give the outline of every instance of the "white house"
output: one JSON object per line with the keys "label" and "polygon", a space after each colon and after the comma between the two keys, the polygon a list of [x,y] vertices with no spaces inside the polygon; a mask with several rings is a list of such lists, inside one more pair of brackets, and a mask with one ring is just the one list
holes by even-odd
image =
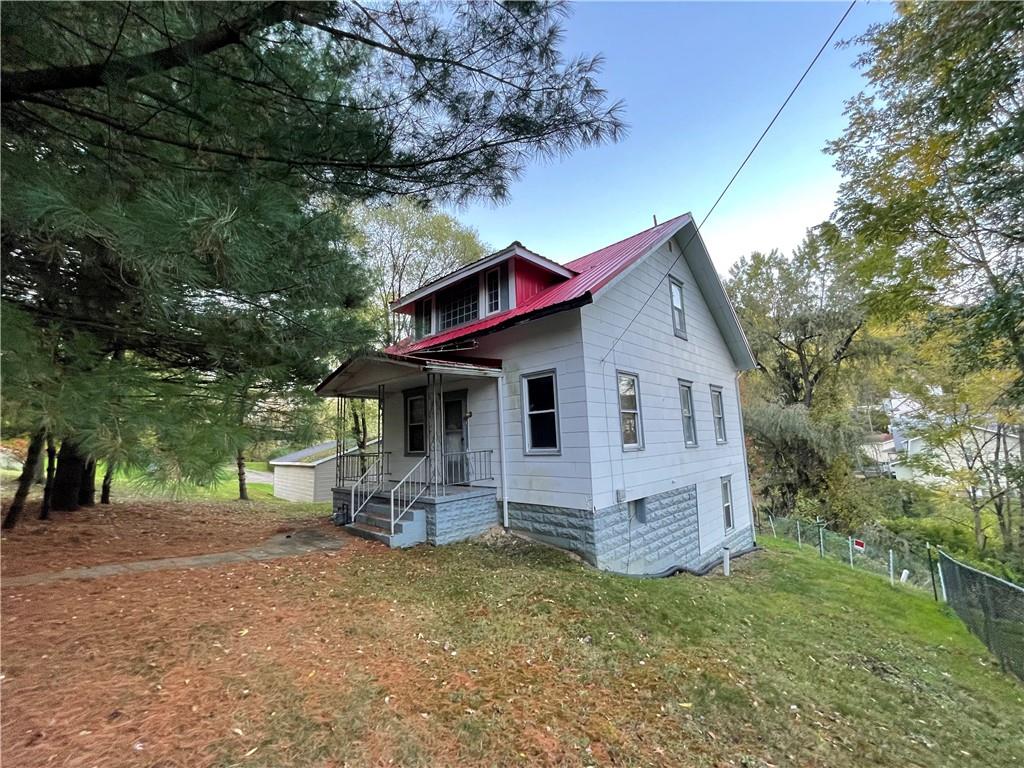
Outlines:
{"label": "white house", "polygon": [[348,360],[317,388],[319,395],[339,398],[339,413],[349,398],[373,398],[380,404],[383,432],[380,450],[353,458],[339,450],[334,506],[336,520],[361,533],[401,547],[423,541],[439,544],[469,537],[497,524],[576,552],[600,569],[649,574],[680,568],[700,569],[720,559],[724,545],[738,552],[753,545],[752,512],[737,377],[755,364],[741,327],[690,215],[683,215],[561,266],[516,243],[417,289],[391,306],[412,316],[415,336],[379,353]]}

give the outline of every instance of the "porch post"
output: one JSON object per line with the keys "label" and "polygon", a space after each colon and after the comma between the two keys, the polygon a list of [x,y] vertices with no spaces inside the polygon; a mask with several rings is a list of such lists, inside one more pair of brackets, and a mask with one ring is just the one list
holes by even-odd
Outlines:
{"label": "porch post", "polygon": [[496,412],[497,416],[497,430],[499,461],[499,468],[502,498],[502,506],[503,526],[506,530],[509,526],[508,505],[507,471],[506,464],[504,432],[504,414],[503,405],[505,385],[505,378],[503,372],[495,379],[497,404]]}
{"label": "porch post", "polygon": [[440,478],[441,494],[446,496],[447,490],[447,472],[446,459],[444,455],[444,393],[443,374],[439,373],[436,376],[438,388],[438,404],[440,429],[438,429],[438,455],[439,459],[438,472]]}

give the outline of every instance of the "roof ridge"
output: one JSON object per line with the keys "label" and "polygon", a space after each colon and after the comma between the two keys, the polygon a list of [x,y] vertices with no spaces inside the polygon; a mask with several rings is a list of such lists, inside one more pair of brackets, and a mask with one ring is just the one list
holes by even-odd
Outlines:
{"label": "roof ridge", "polygon": [[568,266],[576,262],[589,257],[597,253],[608,249],[651,231],[659,228],[686,216],[691,216],[690,212],[685,212],[667,220],[625,237],[596,249],[565,263],[563,266]]}

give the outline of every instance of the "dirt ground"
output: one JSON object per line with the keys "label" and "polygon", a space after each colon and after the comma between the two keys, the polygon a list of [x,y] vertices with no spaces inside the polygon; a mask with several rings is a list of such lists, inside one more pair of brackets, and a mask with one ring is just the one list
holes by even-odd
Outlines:
{"label": "dirt ground", "polygon": [[315,525],[333,528],[324,516],[301,520],[285,520],[259,507],[240,508],[229,503],[201,502],[128,501],[82,509],[72,513],[54,513],[52,521],[38,521],[33,514],[27,514],[14,530],[3,532],[0,542],[2,576],[15,576],[78,567],[156,558],[203,554],[241,549],[261,543],[273,534],[299,526]]}
{"label": "dirt ground", "polygon": [[[3,661],[2,764],[14,766],[203,766],[214,762],[220,741],[234,753],[239,743],[264,737],[250,723],[265,722],[276,705],[266,703],[301,686],[312,701],[320,688],[334,696],[352,688],[351,649],[329,642],[331,625],[316,626],[317,584],[353,556],[384,554],[385,548],[351,537],[330,526],[346,543],[340,552],[188,571],[159,572],[2,590]],[[75,512],[75,519],[28,524],[3,537],[3,575],[136,559],[232,550],[256,543],[284,527],[329,526],[329,522],[238,519],[226,505],[152,504]],[[368,603],[352,607],[371,624],[378,606]],[[387,666],[400,657],[381,648],[380,661]],[[312,717],[331,716],[312,705]]]}

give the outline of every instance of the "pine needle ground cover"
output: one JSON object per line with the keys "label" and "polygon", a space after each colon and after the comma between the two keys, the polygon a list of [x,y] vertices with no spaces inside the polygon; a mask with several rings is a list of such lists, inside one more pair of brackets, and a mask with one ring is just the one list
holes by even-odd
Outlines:
{"label": "pine needle ground cover", "polygon": [[499,534],[481,542],[396,552],[353,538],[337,553],[195,571],[166,572],[3,590],[3,760],[11,765],[233,766],[488,765],[830,766],[1013,766],[1024,756],[1024,686],[1000,673],[984,649],[955,618],[924,595],[905,591],[781,543],[734,563],[734,576],[637,580],[599,573],[549,549]]}

